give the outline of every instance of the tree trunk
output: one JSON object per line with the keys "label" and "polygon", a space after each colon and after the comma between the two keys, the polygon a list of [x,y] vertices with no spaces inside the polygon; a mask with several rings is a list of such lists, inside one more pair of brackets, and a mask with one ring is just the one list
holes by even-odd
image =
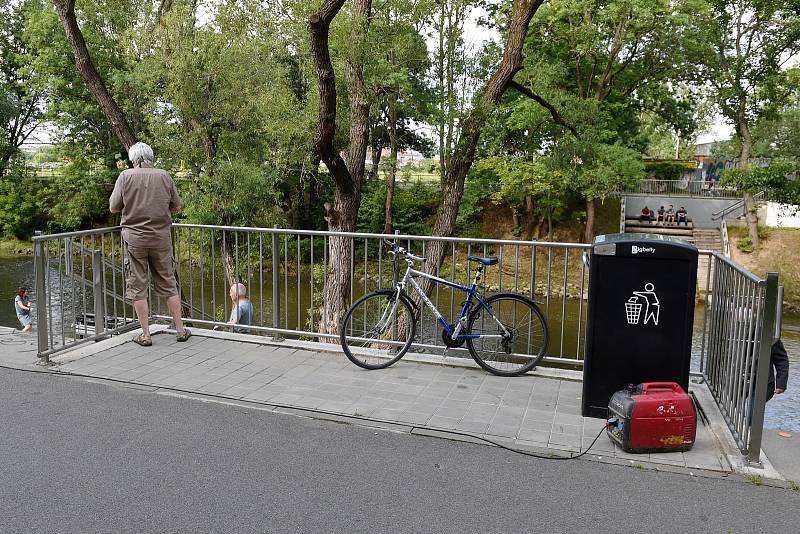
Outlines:
{"label": "tree trunk", "polygon": [[[759,250],[760,244],[760,240],[758,234],[758,223],[757,206],[752,192],[748,191],[744,191],[743,198],[748,234],[751,240],[754,253]],[[747,118],[743,112],[739,112],[737,128],[741,139],[740,167],[745,170],[749,165],[749,161],[752,151],[752,139]]]}
{"label": "tree trunk", "polygon": [[398,150],[397,125],[397,106],[394,99],[389,106],[389,117],[390,157],[390,163],[389,172],[387,176],[387,186],[385,204],[385,215],[384,234],[390,234],[393,232],[393,219],[392,214],[393,200],[395,188],[397,166]]}
{"label": "tree trunk", "polygon": [[375,140],[372,145],[371,149],[372,155],[372,162],[370,170],[368,177],[369,180],[377,180],[378,174],[379,165],[382,155],[382,151],[383,147],[381,141]]}
{"label": "tree trunk", "polygon": [[[336,185],[333,205],[325,205],[329,231],[351,232],[355,230],[369,138],[369,103],[366,97],[363,75],[363,65],[360,61],[369,25],[371,0],[354,0],[352,8],[352,20],[350,36],[350,44],[355,52],[346,62],[345,75],[351,111],[351,123],[349,133],[349,144],[346,164],[334,145],[337,98],[334,73],[329,50],[329,25],[341,9],[345,0],[326,0],[318,11],[309,18],[311,49],[319,84],[319,117],[314,138],[315,152],[326,165]],[[338,333],[341,320],[348,309],[351,283],[352,238],[332,235],[328,240],[328,261],[325,279],[323,310],[320,328],[323,333]]]}
{"label": "tree trunk", "polygon": [[[231,246],[231,236],[223,231],[222,239],[221,252],[224,268],[227,284],[228,282],[228,288],[239,281],[237,275],[235,268],[235,262]],[[277,253],[273,250],[273,254]]]}
{"label": "tree trunk", "polygon": [[76,20],[75,9],[75,0],[52,0],[64,28],[74,56],[76,68],[106,118],[109,122],[114,133],[123,146],[127,149],[136,142],[136,138],[121,109],[114,100],[96,69],[93,63],[85,41]]}
{"label": "tree trunk", "polygon": [[[442,197],[432,234],[434,236],[451,236],[454,232],[457,213],[464,190],[465,179],[474,161],[477,145],[481,135],[481,130],[485,124],[490,112],[499,102],[506,90],[510,87],[514,76],[523,66],[523,47],[531,19],[538,9],[543,0],[514,0],[510,19],[506,33],[506,40],[502,59],[496,70],[483,87],[480,99],[462,122],[462,131],[452,156],[447,161],[447,167],[442,187]],[[429,273],[437,272],[444,258],[445,244],[440,241],[431,241],[426,248],[426,257],[425,270]],[[425,278],[423,286],[427,293],[431,287],[431,282]]]}
{"label": "tree trunk", "polygon": [[586,243],[592,243],[594,235],[594,231],[596,212],[596,202],[594,199],[588,200],[587,198],[586,203],[586,210],[587,216],[585,230],[584,239]]}

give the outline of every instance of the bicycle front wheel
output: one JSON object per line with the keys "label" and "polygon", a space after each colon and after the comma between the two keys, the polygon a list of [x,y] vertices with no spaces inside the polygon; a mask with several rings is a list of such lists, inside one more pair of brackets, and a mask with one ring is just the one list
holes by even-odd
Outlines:
{"label": "bicycle front wheel", "polygon": [[472,311],[468,325],[468,332],[482,337],[467,339],[467,346],[471,355],[482,368],[496,375],[503,376],[515,376],[523,374],[534,368],[543,358],[549,342],[549,333],[546,319],[534,302],[523,295],[512,293],[500,293],[485,300],[492,312],[479,305]]}
{"label": "bicycle front wheel", "polygon": [[340,334],[342,348],[349,360],[360,367],[371,370],[385,368],[397,362],[408,350],[413,340],[416,326],[412,308],[404,298],[397,299],[394,290],[387,289],[376,291],[363,296],[351,306],[344,318]]}

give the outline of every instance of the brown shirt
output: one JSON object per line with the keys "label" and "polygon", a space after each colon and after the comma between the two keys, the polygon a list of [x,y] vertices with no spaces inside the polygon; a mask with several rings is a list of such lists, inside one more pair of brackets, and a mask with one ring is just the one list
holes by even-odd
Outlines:
{"label": "brown shirt", "polygon": [[166,171],[154,168],[143,162],[140,167],[124,170],[117,179],[114,189],[109,200],[109,206],[112,211],[121,211],[122,237],[129,245],[154,248],[164,247],[170,244],[171,212],[181,207],[181,201],[174,182]]}

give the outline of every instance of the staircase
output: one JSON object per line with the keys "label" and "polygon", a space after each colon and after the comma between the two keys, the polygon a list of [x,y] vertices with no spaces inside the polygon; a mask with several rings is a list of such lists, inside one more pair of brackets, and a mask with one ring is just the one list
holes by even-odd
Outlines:
{"label": "staircase", "polygon": [[624,230],[625,233],[637,233],[663,235],[680,239],[693,244],[695,240],[693,232],[695,231],[693,223],[689,221],[688,225],[681,224],[680,226],[674,225],[667,226],[663,223],[649,222],[642,222],[637,218],[631,218],[629,217],[625,219]]}
{"label": "staircase", "polygon": [[[719,228],[696,228],[691,222],[686,226],[682,224],[679,226],[642,222],[637,218],[625,218],[624,233],[638,233],[664,235],[680,239],[690,243],[701,250],[711,250],[722,253],[723,249]],[[705,292],[709,285],[709,272],[708,268],[710,260],[708,255],[701,255],[698,260],[697,281],[700,292]]]}
{"label": "staircase", "polygon": [[[723,247],[719,229],[708,228],[694,229],[694,243],[697,248],[703,250],[711,250],[716,252],[723,253]],[[698,260],[698,264],[697,281],[700,292],[705,292],[710,285],[709,282],[713,281],[713,273],[709,273],[709,267],[710,257],[706,255],[701,255]],[[712,277],[710,281],[709,275]]]}

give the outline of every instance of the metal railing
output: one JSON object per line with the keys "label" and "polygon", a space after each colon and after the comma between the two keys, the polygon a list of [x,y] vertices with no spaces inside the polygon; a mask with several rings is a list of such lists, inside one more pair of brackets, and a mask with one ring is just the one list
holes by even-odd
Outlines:
{"label": "metal railing", "polygon": [[125,278],[123,274],[124,245],[120,234],[121,226],[100,229],[49,235],[38,234],[33,238],[37,341],[39,357],[48,362],[51,355],[77,346],[87,342],[104,338],[138,326],[131,305],[124,301]]}
{"label": "metal railing", "polygon": [[[588,270],[582,259],[589,246],[585,244],[351,233],[173,224],[173,239],[178,278],[187,322],[204,327],[225,326],[232,306],[227,293],[231,279],[245,283],[254,310],[249,333],[301,339],[338,341],[338,333],[322,333],[326,271],[338,267],[331,264],[328,251],[331,239],[344,238],[349,241],[350,303],[366,292],[393,285],[397,275],[395,260],[386,254],[380,240],[389,237],[399,240],[410,252],[423,256],[435,241],[445,244],[445,258],[437,275],[465,283],[474,276],[474,265],[467,261],[467,255],[496,255],[500,262],[485,270],[485,291],[515,291],[538,300],[551,328],[545,363],[575,369],[583,366]],[[769,359],[778,304],[777,274],[761,280],[717,252],[701,251],[708,258],[699,369],[742,452],[757,463],[761,439]],[[52,354],[138,326],[130,305],[123,300],[125,285],[123,266],[124,247],[118,227],[35,237],[35,295],[39,356],[47,361]],[[414,351],[442,354],[445,348],[436,319],[424,308],[418,327]],[[449,287],[436,286],[429,297],[451,323],[459,314],[463,294]],[[164,301],[151,297],[151,312],[155,319],[169,319]],[[93,330],[85,319],[89,314],[110,319],[97,321]],[[462,349],[450,349],[449,356],[468,357]]]}
{"label": "metal railing", "polygon": [[726,220],[723,218],[721,218],[719,223],[720,239],[720,243],[723,254],[727,258],[731,258],[730,249],[730,242],[727,224]]}
{"label": "metal railing", "polygon": [[633,185],[623,188],[619,193],[626,195],[682,197],[725,198],[742,198],[742,193],[733,187],[721,186],[718,182],[703,180],[672,180],[642,179]]}
{"label": "metal railing", "polygon": [[[338,333],[324,333],[322,327],[326,320],[322,298],[325,291],[325,271],[336,267],[329,264],[328,249],[330,238],[342,237],[350,241],[350,303],[369,291],[393,285],[396,276],[394,260],[386,254],[381,242],[386,238],[398,239],[412,253],[425,256],[426,250],[436,241],[445,244],[445,257],[437,275],[465,283],[474,275],[475,265],[467,261],[468,255],[496,255],[500,260],[498,265],[487,268],[483,279],[487,292],[506,291],[520,292],[538,301],[549,322],[551,339],[546,360],[551,363],[581,367],[583,362],[586,310],[584,298],[587,291],[588,271],[582,261],[582,254],[589,246],[584,244],[397,235],[351,233],[178,224],[173,224],[175,251],[184,299],[196,312],[188,319],[193,323],[208,326],[225,324],[232,309],[227,290],[232,278],[244,283],[254,310],[251,332],[306,339],[338,341]],[[436,319],[426,307],[422,313],[413,350],[437,353],[445,348]],[[455,289],[435,285],[430,299],[449,320],[457,318],[464,295]],[[166,308],[157,298],[153,307],[156,319],[169,319]],[[449,355],[468,357],[463,349],[450,349]]]}
{"label": "metal railing", "polygon": [[759,464],[771,346],[774,339],[776,317],[779,313],[778,288],[778,274],[769,272],[766,279],[758,278],[719,253],[712,251],[706,279],[709,285],[706,289],[701,356],[701,372],[740,450],[752,464]]}
{"label": "metal railing", "polygon": [[[711,218],[713,220],[722,220],[728,215],[738,210],[742,212],[740,217],[744,217],[746,214],[744,198],[717,212],[712,213]],[[759,203],[768,200],[766,192],[762,191],[753,196],[754,202]]]}

